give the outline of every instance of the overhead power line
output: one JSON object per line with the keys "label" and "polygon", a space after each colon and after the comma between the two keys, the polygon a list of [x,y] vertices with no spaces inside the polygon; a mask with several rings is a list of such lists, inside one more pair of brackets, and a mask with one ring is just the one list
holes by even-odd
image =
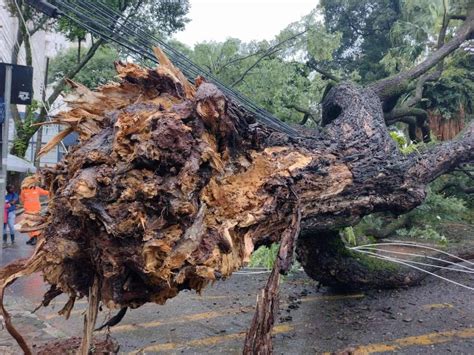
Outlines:
{"label": "overhead power line", "polygon": [[[108,41],[114,42],[139,56],[156,63],[158,62],[152,50],[154,46],[159,46],[175,65],[180,68],[184,75],[191,81],[201,75],[214,84],[227,96],[244,109],[255,116],[258,121],[272,128],[294,137],[299,134],[294,129],[257,105],[241,93],[233,88],[227,86],[211,73],[196,64],[183,54],[152,33],[137,21],[132,20],[125,15],[112,9],[101,0],[92,1],[74,0],[55,0],[47,12],[66,17],[70,20],[94,34]],[[35,1],[30,0],[29,3],[34,6]],[[40,2],[45,6],[45,1]]]}

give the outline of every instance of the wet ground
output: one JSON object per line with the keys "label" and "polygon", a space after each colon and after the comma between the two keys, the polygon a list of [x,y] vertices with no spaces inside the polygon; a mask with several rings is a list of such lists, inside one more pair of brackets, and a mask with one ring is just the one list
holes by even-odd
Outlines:
{"label": "wet ground", "polygon": [[[392,352],[404,354],[474,354],[474,299],[472,290],[465,289],[434,278],[427,279],[421,286],[409,289],[343,294],[323,288],[318,290],[316,283],[299,271],[283,281],[279,319],[274,329],[274,348],[276,354],[303,354],[341,352],[360,354]],[[120,352],[206,354],[237,354],[241,352],[244,334],[252,316],[258,290],[264,286],[268,273],[258,270],[247,270],[234,275],[227,281],[215,283],[199,295],[193,292],[184,292],[163,306],[147,305],[135,310],[129,311],[121,323],[111,329],[111,335],[121,344]],[[68,321],[56,314],[65,302],[65,297],[59,297],[49,308],[39,310],[35,315],[30,312],[38,304],[45,289],[40,276],[35,276],[17,282],[6,291],[7,309],[13,314],[14,322],[30,344],[39,344],[53,339],[80,335],[83,323],[82,315],[87,303],[82,299],[78,302]],[[32,248],[24,244],[26,237],[19,237],[19,247],[2,250],[1,265],[16,258],[28,256]],[[0,332],[0,353],[19,353],[9,336],[3,328]],[[474,274],[451,273],[442,274],[474,288]],[[99,315],[99,324],[112,315],[107,310]]]}

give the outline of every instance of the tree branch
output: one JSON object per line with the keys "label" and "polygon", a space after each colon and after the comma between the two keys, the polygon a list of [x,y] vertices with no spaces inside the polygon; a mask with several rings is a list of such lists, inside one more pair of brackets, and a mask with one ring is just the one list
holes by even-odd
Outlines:
{"label": "tree branch", "polygon": [[310,118],[317,124],[318,124],[318,121],[314,115],[314,113],[308,109],[306,109],[302,107],[295,104],[285,104],[285,106],[286,108],[293,109],[299,112],[304,114],[304,118],[303,119],[300,123],[300,125],[304,125],[307,121],[309,117]]}
{"label": "tree branch", "polygon": [[47,16],[43,16],[45,17],[42,17],[38,24],[29,32],[31,36],[35,34],[38,30],[42,29],[45,24],[46,24],[49,19]]}
{"label": "tree branch", "polygon": [[470,194],[474,193],[474,187],[469,187],[467,186],[463,183],[459,181],[450,181],[443,185],[439,192],[444,192],[449,189],[453,188],[457,191],[461,192],[465,194]]}
{"label": "tree branch", "polygon": [[401,107],[395,109],[388,113],[384,113],[385,122],[389,125],[393,124],[398,121],[399,121],[403,118],[409,116],[413,116],[418,117],[420,121],[422,120],[426,120],[427,116],[427,112],[424,110],[419,108],[407,107]]}
{"label": "tree branch", "polygon": [[258,55],[262,54],[265,51],[263,50],[259,50],[259,51],[249,54],[248,55],[232,59],[227,62],[219,68],[219,71],[223,70],[225,68],[230,65],[244,60],[252,57]]}
{"label": "tree branch", "polygon": [[375,237],[377,239],[384,239],[389,237],[399,229],[403,228],[410,224],[411,220],[410,214],[403,214],[395,218],[391,222],[386,224],[380,229],[372,228],[365,231],[366,235]]}
{"label": "tree branch", "polygon": [[382,102],[388,100],[406,90],[411,80],[415,79],[422,75],[435,66],[447,56],[457,49],[461,44],[470,38],[474,30],[474,9],[472,9],[463,24],[458,30],[455,36],[448,42],[444,44],[437,50],[427,57],[427,59],[409,70],[388,78],[382,79],[368,86],[378,95]]}
{"label": "tree branch", "polygon": [[432,181],[441,175],[452,170],[460,164],[474,161],[474,121],[471,122],[457,140],[452,141],[441,144],[421,154],[413,153],[410,158],[414,159],[411,166],[407,171],[406,176],[416,180],[421,184],[426,184]]}
{"label": "tree branch", "polygon": [[298,33],[282,41],[267,49],[250,67],[246,69],[242,75],[230,85],[233,87],[237,85],[244,80],[245,76],[255,67],[265,58],[279,50],[282,45],[306,33],[309,30],[305,30],[303,31]]}
{"label": "tree branch", "polygon": [[98,39],[89,49],[85,56],[81,59],[79,63],[68,72],[64,76],[56,86],[52,94],[48,98],[47,102],[50,107],[60,94],[65,86],[67,79],[72,80],[75,76],[89,61],[93,57],[98,48],[106,41],[102,38]]}
{"label": "tree branch", "polygon": [[311,57],[307,63],[307,66],[317,72],[323,75],[337,83],[338,83],[342,80],[341,79],[328,71],[323,69],[318,66],[316,60],[313,58],[315,57]]}
{"label": "tree branch", "polygon": [[420,77],[420,78],[417,83],[415,91],[415,95],[409,98],[405,104],[406,106],[411,107],[415,105],[421,101],[425,84],[431,81],[435,81],[439,79],[442,73],[442,68],[438,69],[434,72],[426,73]]}

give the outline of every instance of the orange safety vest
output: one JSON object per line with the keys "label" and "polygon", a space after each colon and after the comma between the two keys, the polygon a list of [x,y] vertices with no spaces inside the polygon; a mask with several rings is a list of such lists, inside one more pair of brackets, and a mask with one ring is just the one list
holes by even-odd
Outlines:
{"label": "orange safety vest", "polygon": [[41,209],[40,201],[39,196],[45,196],[49,195],[49,192],[45,190],[38,187],[31,187],[33,188],[22,189],[20,196],[20,201],[23,205],[26,213],[39,213]]}

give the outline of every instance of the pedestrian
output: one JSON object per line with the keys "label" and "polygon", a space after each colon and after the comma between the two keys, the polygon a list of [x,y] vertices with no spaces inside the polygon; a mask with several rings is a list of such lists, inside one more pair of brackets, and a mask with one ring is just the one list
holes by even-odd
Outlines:
{"label": "pedestrian", "polygon": [[[23,180],[22,187],[20,196],[20,200],[24,207],[25,215],[39,215],[41,210],[40,196],[48,196],[49,192],[37,186],[37,181],[34,177],[30,177]],[[39,231],[28,232],[30,238],[26,243],[30,245],[36,245],[37,237],[40,233]]]}
{"label": "pedestrian", "polygon": [[[4,206],[4,231],[7,231],[6,230],[7,223],[8,217],[8,210],[10,206],[8,203],[5,203]],[[3,238],[3,243],[2,247],[5,248],[8,246],[7,241],[7,237],[6,232],[5,232]]]}
{"label": "pedestrian", "polygon": [[3,247],[7,247],[7,225],[10,233],[11,245],[14,246],[15,244],[15,230],[14,228],[16,216],[16,210],[19,199],[18,193],[15,192],[15,188],[11,185],[7,185],[7,193],[5,196],[5,208],[6,216],[4,220],[3,239]]}

